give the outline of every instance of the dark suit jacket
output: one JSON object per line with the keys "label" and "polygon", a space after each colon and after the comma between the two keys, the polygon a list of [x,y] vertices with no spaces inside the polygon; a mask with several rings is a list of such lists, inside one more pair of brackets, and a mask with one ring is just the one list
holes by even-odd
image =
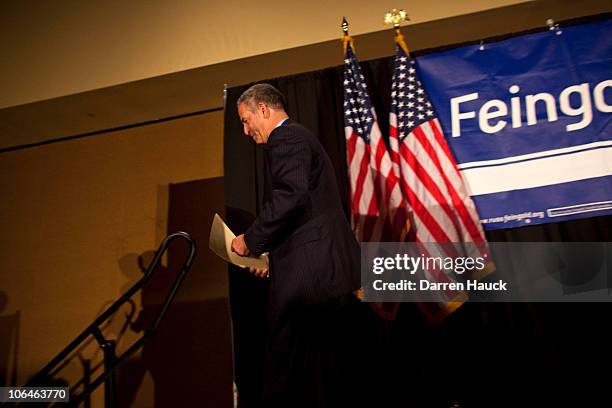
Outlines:
{"label": "dark suit jacket", "polygon": [[289,119],[272,131],[265,147],[268,159],[266,168],[271,184],[271,190],[258,217],[245,234],[246,245],[255,256],[265,252],[270,252],[270,312],[279,313],[291,306],[319,302],[349,293],[360,286],[360,249],[343,211],[334,171],[330,159],[319,142],[309,130]]}

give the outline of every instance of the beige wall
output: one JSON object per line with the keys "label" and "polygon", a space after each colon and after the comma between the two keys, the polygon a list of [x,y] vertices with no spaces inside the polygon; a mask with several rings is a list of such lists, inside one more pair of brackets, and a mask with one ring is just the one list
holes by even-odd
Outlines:
{"label": "beige wall", "polygon": [[40,1],[0,1],[0,108],[86,91],[236,59],[339,38],[341,16],[346,16],[351,24],[351,33],[356,35],[385,29],[382,18],[388,10],[398,7],[406,7],[413,24],[520,3],[528,0],[418,0],[401,3],[394,0],[359,0],[288,2],[283,0],[251,1],[227,0],[223,1],[115,0],[99,0],[77,1],[68,0]]}
{"label": "beige wall", "polygon": [[[2,262],[0,289],[8,298],[6,308],[0,311],[2,316],[20,312],[20,325],[17,384],[21,384],[90,323],[99,312],[141,276],[136,266],[136,256],[144,251],[156,249],[166,233],[168,184],[222,176],[223,112],[214,112],[183,119],[0,154],[0,224],[3,232],[0,239],[0,258]],[[79,374],[78,365],[71,370],[74,375]]]}

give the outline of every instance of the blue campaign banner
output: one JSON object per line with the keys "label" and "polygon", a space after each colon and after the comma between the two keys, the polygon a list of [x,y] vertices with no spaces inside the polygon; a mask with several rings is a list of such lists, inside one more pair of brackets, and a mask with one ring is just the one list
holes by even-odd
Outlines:
{"label": "blue campaign banner", "polygon": [[612,214],[612,73],[612,19],[510,38],[502,41],[467,46],[416,58],[422,82],[436,110],[447,140],[476,205],[485,229],[498,229]]}

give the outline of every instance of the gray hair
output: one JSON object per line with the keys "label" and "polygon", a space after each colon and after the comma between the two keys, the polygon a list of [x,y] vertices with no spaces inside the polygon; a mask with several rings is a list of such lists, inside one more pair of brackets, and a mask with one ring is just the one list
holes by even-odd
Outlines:
{"label": "gray hair", "polygon": [[237,105],[244,104],[248,106],[252,111],[258,103],[263,103],[274,109],[281,109],[285,110],[286,103],[285,98],[281,92],[271,85],[266,83],[260,83],[252,86],[242,93],[237,102]]}

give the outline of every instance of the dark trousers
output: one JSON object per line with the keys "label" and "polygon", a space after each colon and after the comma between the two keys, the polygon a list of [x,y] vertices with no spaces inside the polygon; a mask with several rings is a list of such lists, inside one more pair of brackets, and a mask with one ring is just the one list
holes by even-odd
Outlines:
{"label": "dark trousers", "polygon": [[359,317],[361,305],[352,293],[321,303],[301,306],[285,313],[271,324],[264,366],[263,392],[267,407],[298,407],[309,408],[366,406],[363,394],[366,383],[364,373],[361,368],[360,351],[363,335]]}

